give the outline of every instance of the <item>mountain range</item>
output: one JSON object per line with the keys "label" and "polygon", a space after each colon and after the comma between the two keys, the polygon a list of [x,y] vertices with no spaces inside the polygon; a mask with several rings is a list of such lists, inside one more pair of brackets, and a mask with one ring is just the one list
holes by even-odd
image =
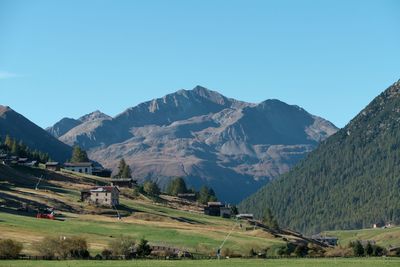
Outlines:
{"label": "mountain range", "polygon": [[115,171],[121,157],[130,165],[134,177],[142,181],[150,179],[157,181],[163,188],[171,178],[178,176],[184,177],[188,184],[196,189],[205,184],[211,186],[221,200],[236,203],[255,191],[272,179],[287,171],[322,141],[337,131],[336,127],[328,121],[310,114],[300,107],[286,104],[278,100],[267,100],[257,104],[244,102],[229,98],[199,85],[192,90],[181,90],[163,97],[149,101],[128,109],[113,118],[97,111],[77,119],[65,118],[46,130],[61,141],[71,146],[78,145],[88,151],[90,158]]}
{"label": "mountain range", "polygon": [[347,125],[336,133],[321,143],[319,147],[302,160],[289,172],[276,179],[242,202],[238,208],[243,212],[253,212],[260,218],[266,208],[271,209],[282,226],[308,233],[319,232],[323,230],[368,228],[377,223],[386,224],[400,224],[400,82],[399,80],[378,96]]}

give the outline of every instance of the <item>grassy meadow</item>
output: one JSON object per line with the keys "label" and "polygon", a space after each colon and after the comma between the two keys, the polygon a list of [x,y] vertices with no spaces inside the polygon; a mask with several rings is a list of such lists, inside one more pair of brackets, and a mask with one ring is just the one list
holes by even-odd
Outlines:
{"label": "grassy meadow", "polygon": [[350,258],[352,259],[299,259],[249,260],[237,259],[227,260],[198,260],[194,261],[188,260],[166,261],[147,260],[119,261],[0,261],[0,267],[18,267],[22,266],[27,267],[68,267],[72,266],[77,267],[96,267],[101,266],[126,267],[130,266],[141,267],[204,267],[257,267],[331,267],[335,266],[346,267],[379,267],[383,266],[392,267],[396,267],[400,266],[400,259],[390,258],[384,258],[356,259]]}

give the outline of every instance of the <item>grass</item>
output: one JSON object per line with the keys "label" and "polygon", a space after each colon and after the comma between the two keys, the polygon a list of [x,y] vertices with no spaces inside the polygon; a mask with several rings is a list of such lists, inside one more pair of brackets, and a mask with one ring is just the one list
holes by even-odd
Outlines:
{"label": "grass", "polygon": [[400,227],[392,227],[394,228],[378,229],[368,229],[354,230],[338,231],[334,231],[326,232],[327,235],[336,236],[339,238],[339,245],[347,245],[350,241],[361,240],[374,240],[378,244],[385,247],[392,246],[400,246]]}
{"label": "grass", "polygon": [[111,266],[116,267],[134,266],[139,267],[151,267],[155,266],[160,267],[202,267],[204,266],[211,267],[215,266],[222,267],[289,267],[293,266],[300,267],[329,267],[333,266],[348,267],[376,267],[381,266],[394,267],[400,266],[400,259],[390,258],[372,258],[368,259],[364,258],[362,259],[303,259],[253,260],[231,259],[233,260],[200,260],[192,261],[188,260],[174,261],[139,260],[127,261],[0,261],[0,267],[7,267],[21,266],[28,267],[68,267],[72,266],[77,267]]}
{"label": "grass", "polygon": [[[74,213],[61,211],[65,217],[64,221],[36,219],[33,214],[28,214],[8,208],[0,208],[0,238],[11,238],[24,241],[24,253],[31,255],[36,253],[34,249],[34,243],[44,237],[49,235],[66,236],[77,235],[85,237],[88,241],[91,254],[96,254],[106,247],[110,241],[122,234],[131,236],[138,240],[144,236],[152,244],[176,247],[193,252],[208,254],[215,251],[235,223],[233,220],[207,216],[197,213],[174,209],[158,203],[153,202],[145,198],[133,199],[121,197],[120,201],[126,211],[127,216],[120,221],[109,215],[100,215]],[[91,186],[97,182],[97,177],[72,173],[59,172],[55,173],[37,169],[23,169],[24,173],[17,169],[0,169],[0,179],[3,170],[4,175],[3,188],[0,187],[0,194],[45,204],[49,206],[57,205],[56,200],[76,209],[84,211],[96,211],[96,208],[92,207],[87,204],[78,202],[80,188]],[[266,234],[255,231],[245,231],[237,227],[225,246],[236,252],[248,252],[250,248],[259,249],[284,244],[283,240],[276,239]],[[28,172],[33,172],[34,177],[46,176],[46,188],[37,191],[33,189],[38,178],[23,177]],[[101,209],[112,213],[116,213],[109,209]],[[103,178],[99,178],[101,183]]]}

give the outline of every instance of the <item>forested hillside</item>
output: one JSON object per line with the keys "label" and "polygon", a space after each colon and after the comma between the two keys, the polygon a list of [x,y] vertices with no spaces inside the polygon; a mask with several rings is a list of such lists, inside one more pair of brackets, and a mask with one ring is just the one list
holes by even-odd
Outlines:
{"label": "forested hillside", "polygon": [[326,140],[288,173],[280,177],[251,196],[240,204],[240,211],[253,212],[260,216],[265,208],[269,207],[277,217],[281,225],[309,233],[335,229],[350,229],[368,227],[377,222],[391,222],[400,223],[400,80],[376,98],[345,127]]}

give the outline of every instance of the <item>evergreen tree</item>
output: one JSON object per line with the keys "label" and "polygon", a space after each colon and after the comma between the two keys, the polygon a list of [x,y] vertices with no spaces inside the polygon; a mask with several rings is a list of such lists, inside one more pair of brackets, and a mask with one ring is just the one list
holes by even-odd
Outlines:
{"label": "evergreen tree", "polygon": [[20,155],[19,154],[19,147],[15,139],[13,139],[11,147],[11,153],[16,156]]}
{"label": "evergreen tree", "polygon": [[122,171],[120,178],[132,178],[131,174],[131,170],[129,166],[130,165],[125,165]]}
{"label": "evergreen tree", "polygon": [[177,177],[170,181],[170,182],[167,187],[167,194],[171,195],[175,195],[175,196],[179,194],[188,192],[186,184],[183,178],[179,177]]}
{"label": "evergreen tree", "polygon": [[268,208],[267,207],[264,211],[263,218],[263,224],[264,224],[269,227],[273,229],[278,229],[279,227],[277,220],[274,217],[270,209]]}
{"label": "evergreen tree", "polygon": [[10,151],[13,143],[13,142],[10,136],[8,135],[7,134],[5,140],[4,144],[8,147],[8,148]]}
{"label": "evergreen tree", "polygon": [[151,181],[146,181],[143,186],[143,191],[149,195],[151,195],[156,196],[160,194],[160,190],[158,186],[155,182]]}
{"label": "evergreen tree", "polygon": [[70,161],[73,162],[89,162],[89,159],[85,150],[82,150],[79,146],[75,146],[73,149],[72,157]]}
{"label": "evergreen tree", "polygon": [[356,241],[354,245],[353,246],[353,250],[354,256],[359,256],[359,257],[364,255],[364,249],[360,241]]}
{"label": "evergreen tree", "polygon": [[127,166],[125,161],[124,158],[122,158],[119,163],[118,168],[118,173],[113,177],[117,178],[121,178],[123,177],[123,173],[126,168],[126,166]]}
{"label": "evergreen tree", "polygon": [[144,257],[150,255],[150,254],[152,250],[149,245],[147,240],[146,240],[143,238],[142,238],[137,246],[136,250],[139,257]]}
{"label": "evergreen tree", "polygon": [[365,253],[367,256],[371,256],[372,255],[374,251],[373,252],[373,248],[370,242],[369,241],[365,249]]}
{"label": "evergreen tree", "polygon": [[202,186],[200,189],[198,199],[199,202],[203,204],[207,204],[207,202],[217,201],[214,190],[211,188],[206,187],[208,186]]}

